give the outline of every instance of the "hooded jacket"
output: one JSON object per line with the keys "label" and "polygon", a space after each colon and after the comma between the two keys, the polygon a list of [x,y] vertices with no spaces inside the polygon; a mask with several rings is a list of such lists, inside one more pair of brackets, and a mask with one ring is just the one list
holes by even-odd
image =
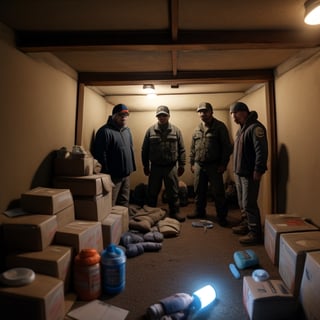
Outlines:
{"label": "hooded jacket", "polygon": [[109,116],[107,123],[98,130],[95,137],[93,157],[102,165],[102,173],[110,174],[111,177],[122,178],[130,175],[136,168],[134,156],[132,135],[130,129],[127,127],[120,128],[116,125],[111,116]]}
{"label": "hooded jacket", "polygon": [[258,115],[256,111],[250,111],[248,117],[246,121],[240,128],[237,132],[235,141],[234,150],[234,171],[237,175],[242,176],[248,176],[252,175],[254,171],[256,171],[262,174],[267,170],[268,146],[266,129],[262,123],[258,121]]}

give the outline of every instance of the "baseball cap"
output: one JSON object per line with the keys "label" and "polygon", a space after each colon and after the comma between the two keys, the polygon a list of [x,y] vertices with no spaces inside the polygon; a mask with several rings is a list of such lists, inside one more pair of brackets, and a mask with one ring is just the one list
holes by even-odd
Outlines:
{"label": "baseball cap", "polygon": [[116,105],[115,105],[112,111],[112,115],[119,113],[129,113],[129,111],[126,105],[122,104],[118,104]]}
{"label": "baseball cap", "polygon": [[156,111],[156,116],[160,115],[161,114],[170,115],[170,112],[168,107],[163,105],[162,105],[158,107]]}
{"label": "baseball cap", "polygon": [[204,102],[200,103],[200,104],[197,109],[197,112],[204,110],[210,111],[213,112],[213,108],[211,104],[207,102]]}
{"label": "baseball cap", "polygon": [[230,106],[230,113],[235,113],[239,111],[244,111],[249,112],[249,108],[248,107],[245,103],[241,102],[237,102],[235,103]]}

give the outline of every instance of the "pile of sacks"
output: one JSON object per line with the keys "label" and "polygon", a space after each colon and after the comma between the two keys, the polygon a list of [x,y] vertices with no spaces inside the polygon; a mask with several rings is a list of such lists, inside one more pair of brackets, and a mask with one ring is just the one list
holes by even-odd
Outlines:
{"label": "pile of sacks", "polygon": [[150,207],[146,205],[141,207],[137,205],[131,205],[130,210],[129,231],[122,235],[120,241],[120,245],[124,247],[126,254],[128,258],[140,255],[145,252],[158,251],[162,248],[162,243],[165,238],[178,236],[180,232],[181,226],[180,222],[177,220],[166,216],[166,210],[156,207]]}
{"label": "pile of sacks", "polygon": [[150,252],[159,251],[162,247],[162,243],[164,238],[161,232],[155,231],[151,231],[145,234],[143,234],[133,231],[129,231],[124,233],[121,237],[120,241],[120,245],[124,247],[126,255],[129,258],[137,256],[142,254],[145,252]]}
{"label": "pile of sacks", "polygon": [[171,237],[178,236],[180,232],[181,226],[180,222],[177,220],[166,216],[167,212],[164,209],[156,207],[150,207],[146,205],[142,207],[131,205],[130,208],[130,212],[129,229],[139,231],[145,233],[152,231],[157,231],[163,234],[164,237]]}

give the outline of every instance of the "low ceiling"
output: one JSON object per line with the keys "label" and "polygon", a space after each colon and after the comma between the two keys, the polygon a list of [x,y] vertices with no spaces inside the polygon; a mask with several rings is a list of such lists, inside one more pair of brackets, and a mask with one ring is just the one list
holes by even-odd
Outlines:
{"label": "low ceiling", "polygon": [[[15,32],[17,48],[39,59],[43,59],[65,71],[74,70],[79,82],[91,87],[113,104],[121,102],[127,104],[131,110],[142,110],[165,103],[172,109],[193,109],[202,101],[210,101],[216,108],[224,108],[234,101],[241,98],[247,91],[273,79],[275,69],[288,61],[302,61],[320,48],[320,26],[308,26],[304,24],[304,0],[131,0],[70,0],[58,1],[46,0],[36,1],[14,0],[1,0],[0,5],[0,21]],[[155,85],[157,96],[155,100],[148,100],[142,92],[143,83],[151,83]]]}

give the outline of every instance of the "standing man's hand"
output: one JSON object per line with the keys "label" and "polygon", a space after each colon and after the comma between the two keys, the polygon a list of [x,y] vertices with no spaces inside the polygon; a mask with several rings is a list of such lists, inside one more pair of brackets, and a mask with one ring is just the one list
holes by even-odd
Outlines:
{"label": "standing man's hand", "polygon": [[261,180],[262,174],[262,173],[255,171],[253,173],[253,180],[257,181]]}
{"label": "standing man's hand", "polygon": [[182,176],[185,170],[184,167],[178,167],[178,172],[177,170],[178,176],[178,177]]}
{"label": "standing man's hand", "polygon": [[226,168],[225,166],[221,165],[222,166],[219,166],[217,171],[219,172],[217,173],[221,173],[225,172]]}
{"label": "standing man's hand", "polygon": [[144,170],[144,174],[147,176],[151,175],[150,174],[150,170],[149,167],[146,167],[142,170]]}

